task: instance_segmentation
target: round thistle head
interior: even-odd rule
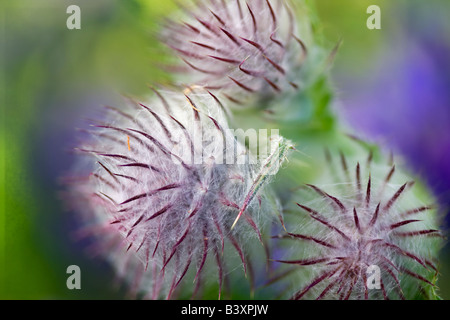
[[[108,115],[106,122],[96,122],[93,130],[89,130],[90,137],[77,151],[88,156],[91,173],[73,187],[82,211],[87,214],[85,233],[93,235],[102,246],[99,253],[105,256],[132,282],[145,284],[146,288],[136,285],[135,289],[144,291],[148,298],[172,297],[184,278],[195,278],[196,286],[187,286],[188,290],[197,290],[202,282],[202,271],[206,269],[207,259],[215,261],[219,269],[219,297],[222,284],[224,263],[222,255],[226,243],[230,243],[245,266],[244,247],[243,241],[251,238],[251,233],[260,237],[261,211],[270,209],[261,190],[263,183],[260,178],[274,170],[275,160],[258,163],[236,139],[228,129],[227,124],[220,110],[220,103],[216,97],[208,93],[187,95],[171,93],[163,95],[156,90],[156,97],[149,105],[131,101],[129,109],[123,110],[107,107]],[[273,151],[278,152],[278,144]]]
[[[307,185],[304,189],[289,222],[285,224],[287,231],[274,237],[290,242],[289,259],[282,258],[275,260],[294,267],[290,270],[301,275],[297,282],[289,278],[294,286],[289,289],[293,299],[393,299],[436,298],[435,285],[438,272],[434,261],[441,243],[442,234],[437,230],[436,213],[431,198],[427,197],[424,204],[423,190],[405,177],[394,165],[389,166],[373,163],[371,155],[368,161],[351,163],[341,153],[338,167],[330,162],[326,165],[331,169],[326,179],[327,183],[322,187]]]
[[[185,8],[187,15],[186,21],[180,23],[169,20],[163,34],[163,41],[179,55],[186,65],[185,70],[189,78],[189,83],[194,83],[212,89],[221,90],[222,95],[232,101],[238,103],[247,96],[257,96],[262,100],[281,92],[298,90],[301,85],[300,70],[306,58],[307,52],[306,46],[299,36],[299,29],[295,20],[293,11],[285,0],[256,0],[248,2],[241,0],[215,0],[208,3],[198,2],[194,8]]]

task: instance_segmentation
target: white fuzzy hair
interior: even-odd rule
[[[295,17],[295,11],[286,0],[254,0],[250,1],[236,0],[215,0],[211,1],[198,1],[195,6],[184,5],[183,23],[176,18],[168,22],[163,32],[162,40],[179,55],[185,63],[188,81],[212,89],[220,89],[222,95],[236,103],[249,96],[261,98],[273,96],[279,92],[295,92],[302,84],[299,71],[307,56],[307,49],[303,37],[309,38],[308,32],[303,30],[301,35]]]
[[[300,299],[413,299],[420,295],[431,298],[436,290],[435,283],[438,272],[435,262],[442,240],[434,200],[429,194],[413,183],[397,165],[373,160],[371,155],[368,160],[356,157],[346,157],[342,154],[320,165],[326,168],[322,178],[314,185],[308,185],[301,189],[292,215],[288,215],[285,224],[287,231],[277,236],[287,242],[281,258],[276,261],[292,267],[293,275],[287,277],[289,285],[285,292],[291,298]],[[380,289],[370,289],[367,284],[368,268],[374,265],[380,269]]]
[[[278,208],[274,207],[274,198],[262,189],[284,159],[291,145],[281,137],[275,137],[278,142],[267,159],[250,163],[251,154],[226,130],[228,126],[219,100],[207,91],[180,93],[155,91],[155,97],[147,104],[131,101],[126,110],[107,107],[108,115],[105,121],[96,123],[88,141],[78,148],[79,152],[92,156],[86,161],[91,164],[92,172],[89,177],[72,187],[86,218],[85,232],[96,237],[99,253],[110,261],[119,274],[132,285],[134,291],[144,292],[146,298],[157,299],[162,297],[171,298],[178,287],[188,277],[197,281],[195,286],[186,286],[194,294],[202,283],[203,272],[215,264],[214,271],[218,267],[219,297],[226,263],[232,261],[232,254],[223,256],[224,247],[231,245],[239,259],[239,264],[246,269],[245,242],[257,242],[265,221],[270,221]],[[218,161],[225,154],[232,156],[232,162]],[[237,161],[240,157],[245,157],[247,162]]]

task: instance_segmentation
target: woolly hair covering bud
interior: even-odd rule
[[[371,154],[367,159],[348,159],[342,153],[336,157],[328,157],[328,163],[322,165],[329,168],[323,178],[323,185],[307,185],[301,188],[295,205],[285,222],[286,230],[273,237],[289,247],[283,250],[274,260],[284,266],[293,267],[287,271],[283,280],[290,284],[284,289],[287,296],[293,299],[438,299],[436,291],[438,269],[435,261],[442,242],[442,236],[439,230],[434,201],[419,185],[415,184],[394,164],[383,161],[375,162]]]
[[[84,159],[90,166],[91,174],[71,186],[74,198],[85,218],[81,234],[94,237],[98,254],[107,258],[131,286],[134,292],[144,293],[146,299],[174,298],[178,289],[187,277],[191,280],[186,287],[194,295],[206,280],[202,273],[213,264],[218,276],[220,298],[226,262],[233,260],[223,256],[224,249],[230,245],[246,271],[245,241],[260,239],[260,228],[276,209],[263,187],[278,168],[278,161],[282,161],[291,145],[280,137],[269,156],[262,162],[254,161],[244,146],[231,134],[217,98],[209,93],[196,94],[162,93],[155,90],[155,97],[147,104],[131,101],[127,109],[122,110],[106,106],[107,116],[105,122],[96,122],[93,130],[88,131],[89,137],[77,150],[88,157]]]
[[[273,96],[279,92],[296,91],[300,87],[299,71],[307,56],[307,49],[305,44],[298,35],[298,27],[291,7],[285,0],[256,0],[247,2],[242,0],[215,0],[207,3],[200,1],[192,8],[187,6],[183,8],[187,14],[184,22],[169,21],[162,33],[162,38],[165,43],[176,52],[185,63],[188,82],[203,86],[211,90],[219,90],[223,96],[234,102],[240,103],[242,99],[251,96],[263,97]]]

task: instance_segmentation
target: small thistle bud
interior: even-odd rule
[[[281,154],[283,158],[289,146],[282,138],[265,161],[251,163],[252,156],[229,131],[217,98],[209,93],[197,94],[184,94],[169,93],[165,95],[155,90],[156,97],[149,105],[131,101],[130,109],[124,110],[107,107],[108,116],[106,122],[97,122],[89,133],[91,138],[77,151],[90,156],[88,162],[94,164],[92,173],[84,180],[73,187],[80,200],[81,209],[88,214],[86,222],[93,226],[85,229],[84,233],[91,233],[103,246],[100,251],[134,286],[135,290],[143,290],[147,298],[171,298],[186,278],[190,277],[191,281],[187,287],[194,294],[203,282],[202,276],[210,259],[218,266],[219,298],[224,275],[225,261],[223,254],[225,244],[231,244],[240,258],[245,270],[245,255],[243,242],[260,235],[260,228],[274,208],[266,204],[266,196],[262,190],[279,159],[275,156]]]
[[[285,223],[286,230],[273,238],[290,242],[290,250],[285,251],[289,258],[282,257],[274,260],[293,267],[287,277],[292,285],[289,290],[292,299],[395,299],[436,298],[436,283],[438,271],[434,261],[442,240],[442,236],[436,225],[436,210],[432,203],[422,203],[423,191],[401,173],[395,165],[388,166],[374,163],[371,155],[367,161],[350,163],[342,153],[339,158],[339,169],[329,161],[328,165],[331,169],[325,186],[306,185],[293,213]],[[291,272],[296,272],[301,275],[297,282]]]
[[[239,103],[241,98],[255,95],[263,99],[280,92],[297,90],[301,84],[299,77],[299,71],[307,56],[307,49],[305,44],[298,36],[298,28],[293,11],[285,0],[256,0],[248,2],[241,0],[216,0],[209,3],[198,2],[194,8],[184,8],[188,15],[186,21],[181,23],[169,21],[163,34],[163,41],[179,55],[186,65],[186,69],[189,79],[188,83],[195,83],[210,89],[220,89],[222,94],[231,101]]]

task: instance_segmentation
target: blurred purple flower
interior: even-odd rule
[[[436,21],[426,28],[422,29],[416,26],[409,28],[409,24],[418,23],[417,20],[407,22],[405,26],[409,30],[391,40],[385,50],[380,50],[382,53],[374,67],[373,72],[366,82],[356,78],[355,83],[346,82],[345,87],[351,88],[352,96],[344,99],[345,113],[348,123],[357,130],[372,138],[380,139],[390,148],[403,155],[413,170],[427,181],[447,211],[450,206],[450,90],[450,46],[443,41],[443,34],[434,32],[445,28],[436,29]]]

